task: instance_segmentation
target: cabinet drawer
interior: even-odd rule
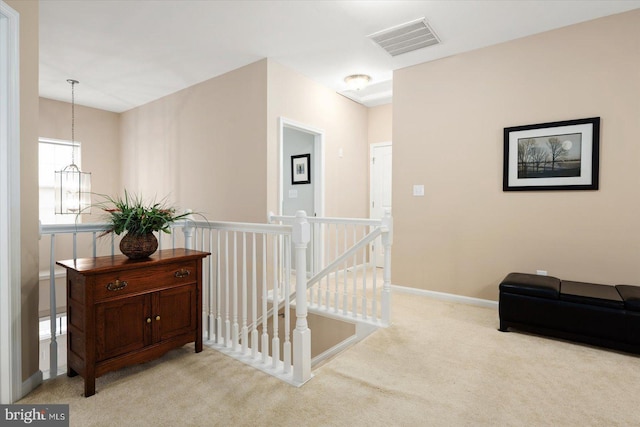
[[[187,261],[179,263],[134,269],[102,274],[96,276],[94,294],[96,300],[101,300],[118,297],[130,294],[150,291],[171,286],[189,283],[197,281],[197,261]]]

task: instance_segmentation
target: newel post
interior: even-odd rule
[[[391,248],[393,241],[393,221],[390,210],[386,208],[382,221],[383,232],[381,238],[384,249],[383,289],[382,294],[382,322],[386,325],[391,325],[391,264]]]
[[[184,233],[185,248],[190,249],[194,249],[194,244],[192,239],[195,228],[192,222],[193,216],[191,215],[192,209],[188,209],[184,212],[190,214],[184,218],[183,235]]]
[[[295,221],[293,225],[293,241],[295,249],[296,291],[296,327],[293,333],[293,380],[299,383],[305,383],[311,376],[311,331],[308,327],[307,316],[307,302],[306,251],[307,245],[310,240],[310,225],[308,224],[305,211],[297,211]]]

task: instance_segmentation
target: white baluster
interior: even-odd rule
[[[214,337],[216,333],[216,326],[214,310],[214,286],[215,286],[213,273],[214,271],[213,256],[208,256],[208,293],[209,297],[208,326],[208,340],[210,341],[214,340]],[[213,248],[213,230],[209,229],[209,248],[212,252]]]
[[[347,273],[348,265],[346,259],[343,265],[343,290],[342,307],[343,315],[347,315],[347,308],[348,296],[347,292],[348,286],[348,280]],[[347,251],[348,245],[347,247],[348,233],[348,228],[347,224],[344,224],[343,239],[343,253]]]
[[[294,364],[293,377],[294,381],[301,383],[307,381],[311,376],[311,331],[308,327],[307,316],[306,285],[307,281],[306,274],[306,251],[307,245],[310,239],[310,232],[309,225],[303,211],[297,211],[296,218],[293,228],[293,242],[295,246],[296,290],[296,326],[293,336],[293,360]]]
[[[253,325],[251,335],[251,342],[252,358],[256,359],[258,355],[258,338],[257,321],[258,317],[257,300],[257,292],[258,294],[257,285],[257,265],[256,258],[257,260],[256,251],[256,233],[252,233],[252,311]]]
[[[339,277],[338,266],[336,266],[334,273],[334,282],[335,287],[334,292],[334,312],[337,313],[339,306],[338,301],[339,303]],[[335,253],[332,261],[339,257],[339,233],[338,224],[335,224]]]
[[[192,241],[193,232],[195,228],[192,221],[191,209],[187,209],[184,213],[189,213],[189,215],[185,217],[185,222],[183,227],[183,231],[185,242],[185,248],[191,249],[195,248]],[[172,246],[175,248],[175,238]]]
[[[278,263],[278,243],[279,237],[273,239],[273,281],[273,301],[272,305],[273,309],[272,322],[273,326],[272,349],[272,368],[276,368],[279,361],[280,352],[278,318],[279,320],[279,286]]]
[[[354,253],[353,259],[352,272],[352,302],[351,300],[352,308],[352,316],[355,318],[358,312],[357,307],[357,253]],[[353,228],[353,243],[357,242],[357,228],[355,225]]]
[[[377,274],[376,270],[377,266],[377,250],[373,251],[371,270],[372,270],[372,304],[371,315],[374,321],[379,319],[378,314],[378,301],[377,297],[378,293],[377,280]],[[379,238],[374,241],[380,241],[381,243],[381,238]]]
[[[242,353],[245,354],[248,352],[248,335],[247,314],[248,307],[247,290],[247,264],[246,241],[246,234],[244,231],[242,234],[242,305],[242,327],[241,331],[242,337],[241,341],[242,343]]]
[[[234,351],[238,350],[239,327],[238,320],[238,277],[237,256],[238,252],[237,243],[237,232],[233,231],[233,283],[232,296],[233,300],[232,305],[233,320],[232,327],[232,347]]]
[[[92,256],[95,258],[97,255],[97,251],[96,236],[96,232],[93,232],[92,235]]]
[[[322,267],[323,269],[331,262],[330,251],[331,251],[330,238],[331,232],[330,234],[331,227],[328,223],[325,228],[326,246],[326,261]],[[330,274],[325,276],[325,303],[324,305],[326,310],[328,311],[330,306]]]
[[[75,233],[72,233],[73,247],[73,259],[76,260],[77,258],[77,233],[73,232]]]
[[[56,300],[55,277],[55,239],[56,235],[52,233],[50,244],[50,332],[51,336],[50,343],[50,378],[54,378],[57,376],[58,362],[57,334],[56,311]]]
[[[267,303],[268,299],[267,282],[267,241],[268,235],[264,233],[262,243],[262,265],[263,267],[262,274],[262,343],[261,350],[262,348],[262,363],[266,364],[267,362],[269,341],[268,340],[268,329],[267,320],[268,307]]]
[[[291,241],[290,236],[285,236],[284,240],[285,248],[285,283],[284,296],[285,300],[284,311],[284,327],[285,331],[284,333],[285,341],[283,345],[283,351],[284,373],[289,373],[291,370],[291,359],[292,357],[291,352],[290,329],[290,299],[291,291],[290,287],[291,265],[290,267],[291,259]]]
[[[367,261],[369,253],[371,253],[370,249],[371,245],[367,245],[363,248],[362,277],[362,319],[365,320],[368,318],[368,310],[367,287],[367,267],[370,263]],[[363,235],[366,235],[367,231],[367,227],[363,227]],[[375,275],[375,263],[372,270]],[[375,294],[373,297],[375,298]]]
[[[324,260],[326,259],[325,254],[325,243],[327,239],[325,237],[325,229],[324,224],[320,224],[320,232],[321,246],[322,252],[320,250],[321,256],[319,261],[320,265],[318,265],[318,271],[321,271],[324,267]],[[317,304],[318,308],[322,308],[322,279],[315,285],[318,289],[318,299]]]
[[[229,252],[228,248],[229,244],[229,232],[225,232],[225,254],[224,258],[225,274],[225,338],[225,346],[229,347],[231,344],[231,333],[230,310],[230,300],[229,265]]]
[[[221,296],[221,291],[222,287],[221,280],[221,249],[220,236],[221,232],[218,230],[216,238],[216,282],[215,280],[216,293],[216,341],[219,345],[224,343],[222,335],[222,324],[221,303],[222,305]]]
[[[382,224],[386,231],[382,236],[382,243],[384,247],[384,263],[383,280],[382,303],[382,322],[386,325],[390,325],[391,294],[391,247],[393,240],[393,222],[390,211],[387,209],[382,220]]]

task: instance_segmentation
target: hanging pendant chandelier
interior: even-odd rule
[[[71,145],[72,153],[71,164],[67,165],[62,171],[55,171],[55,214],[71,214],[90,213],[91,199],[91,173],[82,172],[75,163],[75,97],[74,86],[79,83],[77,80],[69,79],[66,81],[71,84],[72,92],[72,110],[71,130],[72,138]]]

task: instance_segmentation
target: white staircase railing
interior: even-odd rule
[[[316,312],[351,321],[355,320],[379,326],[386,326],[390,324],[392,220],[391,214],[388,210],[382,219],[325,218],[308,216],[307,220],[311,226],[310,255],[310,266],[308,270],[307,292],[308,308]],[[290,225],[297,217],[287,216],[278,216],[270,213],[268,219],[270,223],[277,222]],[[383,271],[383,283],[379,285],[376,270],[381,267]]]
[[[208,323],[205,328],[205,344],[254,367],[295,385],[300,385],[311,378],[311,337],[307,322],[306,297],[304,291],[292,301],[291,265],[290,258],[282,259],[282,253],[293,254],[296,271],[306,271],[306,251],[309,238],[309,226],[303,214],[290,225],[232,223],[196,221],[189,222],[195,226],[194,238],[194,248],[211,252],[210,264],[205,270],[204,313]],[[302,290],[306,289],[306,277],[297,275],[294,284]],[[292,332],[289,308],[295,306],[296,326]],[[283,310],[279,310],[279,300],[284,301]],[[279,299],[273,300],[270,295],[277,295]]]
[[[331,316],[356,320],[384,327],[390,323],[390,249],[392,237],[392,222],[389,214],[380,220],[324,218],[309,218],[301,211],[294,217],[269,217],[282,224],[264,224],[184,220],[173,225],[173,233],[158,235],[159,249],[183,247],[206,251],[212,254],[203,261],[203,331],[205,344],[254,367],[295,385],[300,385],[311,378],[311,333],[307,321],[307,310],[313,310]],[[117,236],[97,237],[107,228],[107,224],[78,224],[74,225],[41,225],[41,237],[50,236],[49,273],[40,272],[48,282],[50,319],[56,319],[59,312],[65,312],[65,296],[56,295],[56,276],[61,293],[64,288],[64,272],[56,270],[54,262],[63,259],[119,254]],[[58,352],[66,352],[65,348],[58,349],[57,337],[61,334],[59,322],[50,321],[49,378],[58,375]],[[383,247],[383,282],[381,287],[375,271],[380,247]]]
[[[309,226],[303,215],[292,224],[285,225],[215,222],[184,220],[173,225],[174,232],[170,235],[158,234],[159,248],[185,247],[213,253],[203,263],[203,333],[206,344],[290,383],[299,385],[311,378],[311,337],[307,322],[305,292],[300,292],[294,304],[289,301],[291,263],[282,263],[279,257],[279,248],[284,247],[288,254],[294,249],[297,271],[305,271],[306,249],[309,238]],[[48,288],[49,294],[49,319],[57,319],[59,308],[64,311],[64,294],[60,299],[56,293],[56,275],[64,285],[64,280],[55,268],[55,261],[63,259],[119,254],[117,237],[106,237],[106,242],[96,237],[106,229],[108,224],[78,224],[74,225],[40,225],[41,238],[49,235],[50,243]],[[58,346],[58,337],[61,331],[58,322],[50,320],[49,377],[58,376],[58,352],[67,350]],[[284,324],[279,326],[279,316],[262,316],[270,311],[277,312],[277,305],[269,307],[269,294],[282,295],[287,301],[287,306],[295,306],[296,321],[294,331],[290,330],[289,310],[283,310]],[[306,277],[296,277],[296,287],[306,288]],[[62,249],[59,240],[65,240]]]

